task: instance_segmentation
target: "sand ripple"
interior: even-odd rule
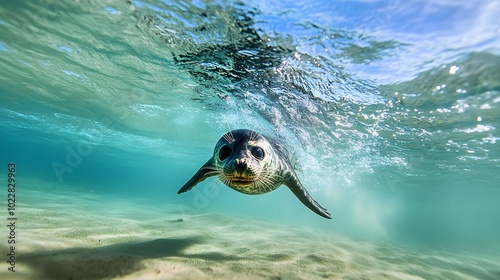
[[[7,271],[4,261],[0,272],[0,279],[329,279],[500,279],[500,259],[496,257],[447,252],[429,249],[419,249],[397,246],[393,244],[359,241],[304,229],[291,228],[260,221],[209,213],[205,214],[188,214],[178,213],[167,207],[161,209],[136,205],[132,202],[54,190],[48,197],[46,192],[25,190],[19,216],[18,260],[15,274]],[[0,247],[0,254],[5,256],[7,249],[3,242]]]

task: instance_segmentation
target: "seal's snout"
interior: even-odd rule
[[[245,171],[246,173],[247,167],[247,163],[244,161],[240,160],[236,160],[234,164],[235,171],[240,175],[242,175]]]

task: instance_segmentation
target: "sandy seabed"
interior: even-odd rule
[[[387,243],[358,241],[311,230],[286,227],[251,219],[218,214],[193,214],[179,213],[177,207],[158,209],[140,203],[108,198],[104,196],[59,190],[46,191],[36,190],[22,190],[17,208],[15,272],[9,272],[7,238],[8,232],[3,228],[0,252],[4,259],[1,263],[0,279],[242,279],[500,279],[500,258],[424,249],[409,249]]]

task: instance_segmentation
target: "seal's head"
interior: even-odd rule
[[[214,163],[214,171],[219,172],[218,176],[221,181],[228,186],[240,192],[247,194],[259,194],[271,191],[276,188],[276,177],[266,170],[276,170],[272,166],[276,164],[276,155],[271,143],[267,139],[267,138],[256,132],[244,129],[229,131],[221,137],[215,147],[213,155]]]

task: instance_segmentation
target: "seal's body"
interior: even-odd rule
[[[331,219],[330,213],[312,198],[299,181],[290,163],[288,152],[282,144],[275,140],[253,131],[244,129],[237,129],[229,132],[223,135],[216,145],[212,156],[182,188],[178,192],[178,194],[188,191],[200,182],[211,176],[216,176],[225,184],[235,190],[247,194],[263,194],[274,190],[284,184],[295,194],[304,205],[319,215]]]

